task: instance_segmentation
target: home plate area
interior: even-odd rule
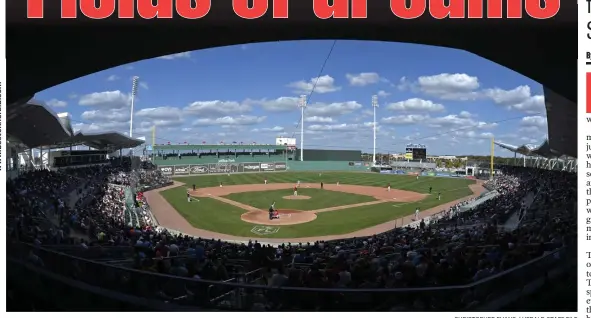
[[[278,218],[270,219],[268,211],[259,210],[251,211],[245,213],[241,215],[241,219],[246,222],[257,224],[268,225],[290,225],[304,223],[312,221],[317,217],[315,213],[306,211],[292,210],[285,209],[277,210],[278,214]]]

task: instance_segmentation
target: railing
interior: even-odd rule
[[[416,300],[422,301],[427,306],[419,310],[448,311],[464,310],[475,301],[486,302],[515,291],[522,292],[522,288],[535,279],[546,276],[549,271],[557,267],[570,265],[575,259],[570,252],[573,247],[564,247],[509,270],[468,285],[423,288],[375,289],[337,289],[283,288],[184,278],[112,266],[21,243],[9,244],[9,260],[27,259],[31,250],[43,261],[43,268],[63,277],[103,289],[123,292],[130,296],[151,299],[155,303],[162,302],[184,306],[233,310],[248,310],[265,305],[274,310],[412,310]],[[209,294],[211,284],[215,286],[230,296],[217,299]]]

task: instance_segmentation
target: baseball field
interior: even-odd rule
[[[241,240],[252,238],[272,242],[289,238],[291,242],[323,240],[365,236],[386,231],[413,222],[415,209],[420,209],[420,218],[434,214],[460,201],[479,194],[485,190],[475,181],[467,179],[404,175],[390,175],[371,173],[341,172],[282,172],[270,173],[192,176],[176,178],[173,186],[152,191],[145,194],[154,214],[161,226],[196,236]],[[273,202],[279,218],[269,219],[268,209]],[[296,197],[293,188],[300,181]]]

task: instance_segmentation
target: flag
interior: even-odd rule
[[[185,141],[184,144],[187,144],[187,141]]]
[[[206,144],[206,141],[202,141],[202,144]]]
[[[235,144],[238,142],[234,141],[231,143]]]
[[[170,141],[168,141],[168,145],[172,144],[170,142]]]

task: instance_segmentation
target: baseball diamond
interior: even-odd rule
[[[264,235],[266,242],[305,242],[372,235],[414,222],[414,211],[420,207],[420,217],[424,218],[441,211],[461,201],[480,195],[484,190],[480,182],[471,179],[426,177],[418,179],[414,176],[348,172],[299,172],[214,174],[176,178],[172,186],[144,193],[161,226],[192,235],[232,240],[246,240]],[[186,201],[187,184],[196,184],[196,190],[189,189],[190,195],[200,200],[190,202]],[[278,217],[270,220],[267,209],[274,202]],[[271,231],[253,230],[253,225],[270,226],[275,230]],[[429,187],[442,193],[440,201],[437,195],[429,195]],[[297,197],[293,190],[299,180]],[[293,199],[302,196],[306,199]]]

